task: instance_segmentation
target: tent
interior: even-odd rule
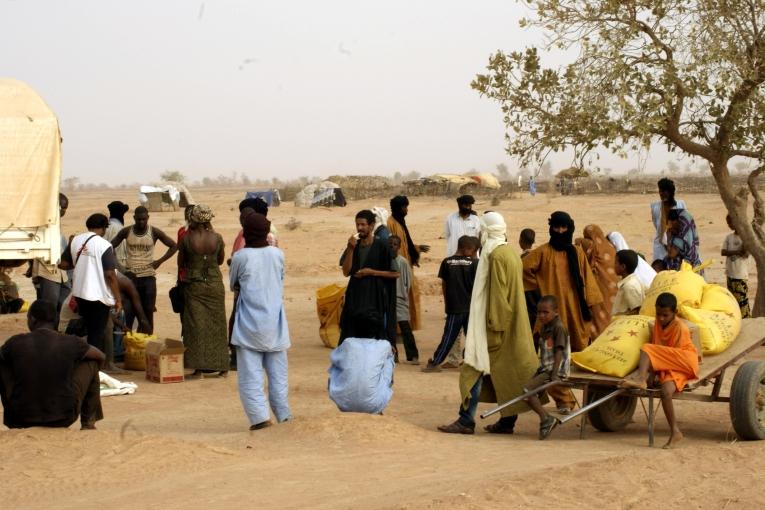
[[[0,79],[0,180],[0,259],[29,259],[40,257],[48,261],[59,261],[61,246],[58,196],[61,170],[61,137],[56,116],[38,94],[25,83],[12,79]]]
[[[334,206],[345,207],[347,203],[341,187],[330,181],[322,181],[321,183],[308,185],[296,195],[295,204],[298,207]]]
[[[250,191],[246,192],[245,199],[256,198],[260,198],[264,200],[269,207],[275,207],[280,205],[281,201],[280,194],[278,189],[270,189],[266,190],[258,190]]]
[[[139,190],[139,202],[151,212],[168,212],[177,210],[196,203],[187,187],[179,183],[164,183],[156,186],[150,185],[141,186]]]

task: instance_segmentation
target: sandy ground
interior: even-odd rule
[[[295,508],[633,508],[653,504],[687,508],[758,508],[763,506],[759,483],[764,443],[735,441],[726,404],[676,403],[687,439],[678,451],[647,448],[646,419],[639,407],[633,424],[620,433],[600,433],[589,428],[586,441],[579,440],[579,427],[571,423],[556,430],[548,442],[537,441],[537,417],[523,414],[513,436],[454,436],[437,433],[435,427],[455,419],[459,398],[456,372],[425,374],[410,365],[396,368],[394,397],[384,417],[339,413],[326,395],[328,351],[319,341],[314,292],[321,285],[344,282],[335,262],[353,228],[354,212],[383,202],[372,200],[352,203],[348,208],[300,210],[287,203],[269,214],[280,230],[280,242],[287,259],[286,305],[293,345],[290,351],[290,401],[296,421],[251,433],[238,399],[235,377],[162,385],[144,381],[142,372],[123,379],[140,383],[136,395],[104,398],[106,418],[95,432],[37,429],[0,431],[0,487],[3,508],[233,508],[247,506]],[[635,249],[650,254],[651,226],[648,207],[653,195],[512,198],[492,207],[486,199],[476,204],[476,210],[495,209],[505,214],[513,246],[522,227],[534,228],[544,243],[547,215],[556,209],[571,211],[580,230],[591,221],[600,224],[605,231],[620,230]],[[442,305],[436,273],[446,245],[441,236],[444,217],[455,208],[454,200],[425,198],[412,200],[408,222],[416,242],[433,245],[416,274],[423,281],[424,329],[416,333],[421,359],[426,360],[438,343],[443,322]],[[725,278],[719,252],[726,231],[722,203],[715,195],[684,196],[700,227],[703,256],[719,259],[706,276],[720,283]],[[244,190],[195,190],[195,198],[214,207],[216,227],[230,243],[238,227],[236,206]],[[80,231],[85,217],[115,198],[136,205],[134,192],[72,193],[63,229],[69,234]],[[170,310],[167,292],[175,277],[174,261],[160,268],[157,331],[162,337],[179,337],[179,320]],[[181,224],[181,212],[152,214],[151,224],[174,233]],[[22,316],[4,316],[0,321],[0,339],[25,329]],[[657,444],[664,442],[668,429],[661,414],[657,420]],[[24,295],[33,297],[30,282],[18,277]],[[285,227],[291,217],[301,224],[292,231]],[[765,359],[761,350],[748,359]]]

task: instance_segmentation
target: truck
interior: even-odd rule
[[[28,260],[39,258],[48,263],[58,263],[61,253],[61,242],[59,208],[58,204],[61,168],[61,137],[57,117],[42,98],[28,85],[18,80],[0,78],[0,266],[17,266]]]

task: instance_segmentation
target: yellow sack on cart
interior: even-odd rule
[[[736,299],[728,289],[718,285],[710,284],[705,286],[699,308],[705,310],[717,312],[721,312],[735,316],[741,316],[740,308]]]
[[[639,315],[655,317],[655,303],[658,296],[666,292],[673,294],[676,298],[679,306],[686,305],[695,308],[699,308],[702,298],[704,289],[707,284],[703,277],[695,273],[689,264],[683,262],[681,269],[677,271],[662,271],[657,274],[647,292]]]
[[[615,377],[624,377],[636,369],[638,365],[642,345],[650,341],[654,318],[641,315],[628,315],[615,317],[603,333],[590,345],[581,352],[571,353],[572,361],[577,365],[586,370]]]
[[[150,341],[157,340],[157,336],[134,332],[129,332],[125,334],[123,341],[124,351],[124,369],[131,370],[141,371],[145,370],[145,354],[146,346]]]
[[[340,336],[340,319],[344,303],[345,287],[333,284],[321,288],[316,291],[317,314],[319,319],[320,324],[319,333],[322,341],[326,347],[333,348],[337,347]]]
[[[741,329],[742,323],[740,310],[736,309],[736,313],[730,314],[723,312],[712,311],[692,308],[688,306],[680,306],[679,315],[683,318],[697,325],[699,329],[701,346],[703,355],[708,355],[721,353],[731,345],[738,335]]]

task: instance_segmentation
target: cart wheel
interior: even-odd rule
[[[600,431],[607,432],[612,432],[621,430],[627,426],[631,421],[637,405],[637,398],[632,396],[620,395],[604,403],[588,412],[589,421],[594,427]],[[588,404],[595,401],[607,395],[612,390],[607,390],[589,389],[587,403]]]
[[[741,365],[736,373],[732,382],[730,394],[730,414],[733,427],[739,437],[745,440],[758,440],[765,439],[765,388],[765,363],[758,361],[748,361]]]

